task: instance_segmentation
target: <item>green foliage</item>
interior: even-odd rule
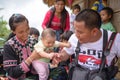
[[[2,38],[6,40],[10,32],[10,31],[7,27],[7,23],[4,19],[3,21],[3,17],[4,16],[0,17],[0,38]],[[5,41],[0,40],[2,41],[0,41],[0,46],[4,44]]]

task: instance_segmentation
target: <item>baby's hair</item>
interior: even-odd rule
[[[81,10],[81,8],[79,4],[75,4],[72,9],[73,10],[77,9]]]
[[[42,38],[47,37],[45,36],[50,35],[52,37],[56,37],[56,34],[54,30],[50,28],[45,28],[47,29],[44,29],[41,35]]]
[[[66,31],[62,34],[61,33],[60,39],[62,40],[66,40],[67,42],[73,33],[72,31]]]
[[[110,20],[111,20],[113,16],[113,12],[114,13],[112,8],[108,7],[104,7],[101,11],[104,11],[102,10],[107,11],[105,12],[109,15],[107,16],[111,16]]]
[[[38,30],[38,29],[31,27],[30,30],[30,35],[34,35],[32,34],[39,36],[40,36],[40,34]]]
[[[100,29],[101,23],[101,18],[98,12],[94,10],[90,9],[85,9],[83,10],[79,13],[78,14],[75,19],[75,21],[79,22],[84,21],[87,28],[90,29],[96,28]]]
[[[9,21],[9,25],[11,30],[14,31],[15,31],[15,30],[17,26],[17,24],[22,22],[27,21],[27,23],[29,23],[28,20],[24,15],[20,14],[14,14],[10,17]]]

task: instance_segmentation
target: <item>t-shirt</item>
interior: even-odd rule
[[[74,21],[76,16],[75,14],[71,14],[70,19],[70,31],[75,32],[73,24]]]
[[[53,19],[52,19],[50,28],[54,29],[55,30],[60,30],[61,29],[61,25],[62,25],[60,21],[62,19],[60,18],[55,15],[54,15]],[[44,19],[42,23],[42,24],[43,29],[45,25],[46,26],[48,23],[49,22],[52,11],[50,9],[46,14]],[[66,26],[64,30],[64,31],[68,31],[70,28],[69,14],[67,12],[66,22]]]
[[[108,23],[100,25],[102,26],[100,27],[106,30],[109,30],[115,32],[116,31],[111,22],[108,22]]]
[[[40,40],[34,47],[34,48],[39,54],[42,50],[42,52],[45,51],[45,52],[49,51],[54,52],[54,48],[57,47],[59,47],[59,42],[57,41],[55,41],[55,44],[51,47],[45,47],[43,43],[42,44],[42,40]],[[50,61],[50,59],[46,58],[40,58],[40,62],[41,61],[49,63]]]
[[[80,45],[80,48],[81,50],[79,54],[78,63],[84,67],[91,69],[89,70],[97,69],[99,68],[101,61],[102,54],[103,50],[102,51],[103,45],[103,29],[101,29],[102,33],[102,35],[100,39],[95,42],[89,43],[84,43]],[[108,66],[110,65],[113,58],[117,55],[119,58],[120,56],[120,47],[119,49],[120,45],[120,36],[119,32],[116,36],[116,38],[114,42],[110,51],[110,53],[106,58],[106,62]],[[70,37],[69,42],[71,43],[71,47],[69,48],[64,48],[64,49],[67,53],[67,54],[71,55],[75,53],[75,51],[77,44],[78,40],[75,34],[74,34]],[[108,31],[108,40],[110,37],[112,32],[110,31]]]

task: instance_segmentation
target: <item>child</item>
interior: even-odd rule
[[[102,28],[106,30],[109,30],[115,32],[116,31],[111,22],[111,20],[113,16],[113,12],[112,8],[108,7],[106,7],[102,9],[100,13],[102,21],[101,29]]]
[[[35,69],[39,75],[39,80],[47,80],[49,73],[48,63],[49,63],[51,59],[55,56],[55,53],[52,52],[54,52],[54,48],[57,47],[61,46],[64,47],[62,46],[66,47],[70,47],[70,44],[68,43],[64,43],[56,41],[56,36],[55,31],[50,28],[46,28],[45,31],[44,29],[41,35],[41,40],[33,47],[35,47],[35,51],[41,55],[39,56],[43,57],[38,60],[34,61],[33,60],[33,65]]]
[[[74,32],[74,28],[73,23],[77,14],[81,11],[81,9],[79,5],[77,4],[73,6],[72,13],[70,17],[70,31]]]
[[[38,30],[38,29],[31,27],[30,30],[30,35],[38,41],[38,39],[40,35],[39,31]]]

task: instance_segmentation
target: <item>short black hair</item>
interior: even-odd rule
[[[112,16],[111,17],[110,19],[112,19],[113,15],[113,13],[114,13],[112,8],[108,7],[104,7],[101,11],[103,11],[103,10],[107,12],[108,16]]]
[[[31,27],[30,30],[30,35],[34,34],[35,35],[40,36],[40,34],[38,30],[38,29]]]
[[[75,4],[72,8],[72,10],[78,9],[81,10],[81,8],[79,4]]]
[[[73,33],[72,31],[65,31],[62,35],[61,33],[60,40],[64,40],[68,41],[71,36]]]
[[[84,21],[87,28],[91,29],[96,28],[100,29],[101,23],[101,19],[100,15],[97,11],[90,9],[85,9],[83,10],[79,13],[78,14],[75,19],[75,21],[79,22]]]

